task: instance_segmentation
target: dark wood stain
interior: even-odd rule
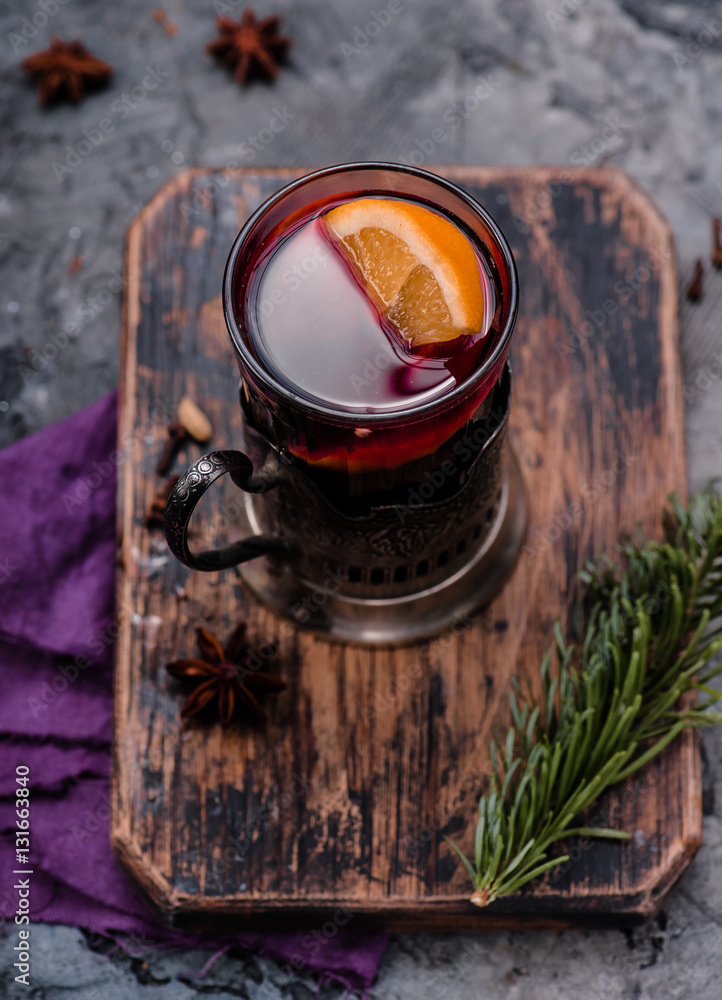
[[[686,478],[677,329],[676,272],[669,227],[643,193],[614,169],[581,169],[564,185],[554,168],[440,168],[487,206],[510,238],[520,270],[521,310],[513,348],[514,396],[510,434],[523,469],[530,500],[529,534],[518,567],[500,596],[453,637],[398,650],[332,645],[304,633],[281,634],[279,621],[245,594],[235,573],[194,575],[168,556],[161,538],[143,528],[143,516],[157,485],[153,470],[166,430],[158,411],[171,412],[184,392],[196,399],[213,420],[213,448],[239,446],[237,371],[223,328],[219,294],[226,255],[243,219],[298,170],[239,171],[210,197],[199,199],[210,178],[204,170],[177,175],[140,214],[129,231],[124,318],[120,440],[139,442],[121,471],[118,594],[122,612],[117,664],[112,833],[117,854],[168,919],[178,924],[292,927],[325,920],[341,904],[354,916],[354,926],[436,930],[540,927],[635,922],[656,911],[700,844],[701,786],[698,744],[687,734],[646,770],[599,801],[589,816],[635,834],[629,843],[572,844],[574,863],[482,912],[471,906],[466,873],[441,838],[444,832],[472,852],[477,795],[488,785],[488,741],[509,725],[508,692],[511,675],[536,677],[557,616],[568,618],[579,564],[636,527],[658,534],[660,508],[671,489],[684,494]],[[166,661],[194,653],[194,625],[206,613],[208,626],[223,638],[242,617],[258,645],[281,639],[275,667],[289,689],[268,704],[268,724],[224,731],[195,724],[183,732],[178,715],[185,693],[164,671]],[[594,328],[570,354],[561,349],[589,314]],[[199,526],[206,531],[223,493],[210,494]],[[655,256],[659,264],[632,288],[629,278]],[[177,459],[179,468],[198,457],[200,448],[190,444]]]

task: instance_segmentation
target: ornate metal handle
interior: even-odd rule
[[[252,462],[246,455],[238,451],[213,451],[198,460],[183,474],[171,493],[166,506],[164,518],[164,532],[170,550],[184,564],[194,570],[211,571],[225,569],[265,554],[287,552],[286,543],[280,538],[266,535],[250,536],[221,549],[192,553],[188,546],[187,532],[191,516],[202,496],[215,480],[228,472],[239,488],[250,493],[263,493],[280,484],[283,474],[274,455],[270,455],[261,469],[254,473]]]

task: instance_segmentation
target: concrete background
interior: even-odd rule
[[[242,91],[204,52],[217,9],[240,13],[241,4],[172,0],[165,6],[179,33],[171,38],[151,17],[152,2],[45,1],[46,25],[40,0],[4,0],[0,6],[0,444],[6,444],[91,402],[117,383],[120,295],[99,307],[96,298],[121,266],[124,233],[133,216],[161,185],[186,165],[224,166],[231,160],[259,165],[318,165],[356,158],[408,159],[444,120],[442,115],[487,79],[493,94],[429,156],[427,163],[613,163],[626,169],[656,200],[675,227],[683,282],[696,256],[708,256],[710,216],[722,212],[722,6],[707,0],[686,3],[650,0],[399,0],[401,10],[367,45],[356,33],[386,1],[303,0],[256,4],[258,16],[278,12],[295,43],[288,64],[273,87],[257,83]],[[703,734],[705,770],[705,843],[692,869],[658,921],[632,931],[483,935],[400,935],[392,938],[373,995],[394,1000],[497,998],[547,1000],[719,1000],[722,991],[722,731]],[[106,946],[69,927],[34,927],[33,990],[7,987],[12,960],[8,939],[0,938],[1,996],[46,998],[123,997],[184,998],[206,993],[265,999],[313,997],[316,984],[242,952],[224,957],[194,986],[175,978],[184,970],[200,967],[208,956],[152,952],[137,960],[98,957]],[[681,309],[691,488],[722,472],[722,389],[712,358],[722,346],[719,317],[722,277],[708,271],[705,300]],[[117,70],[111,87],[80,104],[42,111],[18,64],[23,57],[45,47],[54,33],[67,40],[78,37]],[[117,128],[74,168],[62,171],[68,153],[109,113]],[[122,120],[112,103],[141,84],[150,65],[161,80]],[[41,354],[52,335],[80,316],[81,333],[49,362]],[[289,123],[265,146],[259,136],[278,108]],[[22,39],[23,18],[40,23],[33,38]],[[341,996],[337,987],[323,987],[322,997]],[[77,274],[69,269],[76,255],[84,260]]]

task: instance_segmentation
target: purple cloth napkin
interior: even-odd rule
[[[384,934],[358,934],[326,925],[314,936],[312,927],[293,933],[243,932],[204,936],[166,928],[114,859],[109,838],[112,695],[116,470],[112,458],[116,448],[117,398],[114,392],[87,409],[0,452],[0,756],[0,916],[13,920],[19,903],[13,871],[22,868],[15,855],[17,765],[30,769],[30,920],[69,924],[114,937],[134,956],[153,945],[222,950],[243,946],[296,969],[309,968],[365,993],[374,979],[388,937]]]

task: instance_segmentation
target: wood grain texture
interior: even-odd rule
[[[117,671],[112,836],[117,854],[170,921],[290,925],[328,917],[342,904],[357,926],[442,930],[635,921],[653,913],[688,864],[701,840],[701,779],[696,738],[688,734],[635,778],[600,800],[589,818],[631,831],[631,841],[576,844],[568,868],[480,912],[470,904],[467,876],[441,838],[445,832],[471,852],[476,800],[488,777],[488,740],[507,727],[510,676],[536,676],[558,615],[567,620],[577,589],[578,565],[636,527],[657,535],[660,509],[671,489],[685,494],[683,411],[678,349],[676,266],[670,228],[647,198],[622,172],[583,168],[561,177],[555,168],[444,168],[438,168],[488,207],[510,239],[520,271],[521,309],[512,354],[515,381],[510,433],[528,488],[531,521],[524,551],[512,579],[493,603],[454,631],[417,647],[375,650],[329,643],[284,625],[245,594],[236,573],[192,574],[168,555],[162,537],[143,528],[143,516],[158,484],[153,470],[165,436],[165,416],[186,392],[201,404],[214,422],[213,448],[239,446],[240,427],[236,369],[221,315],[220,287],[226,257],[241,222],[273,191],[303,170],[180,173],[137,217],[128,236],[120,433],[124,455],[133,442],[133,460],[122,463]],[[179,726],[183,689],[165,673],[164,663],[194,651],[194,625],[201,620],[223,638],[242,617],[256,644],[281,639],[275,669],[289,689],[270,703],[266,729]],[[219,490],[206,497],[197,530],[209,541],[222,542],[213,514],[233,494]],[[192,445],[179,455],[178,470],[201,453]]]

